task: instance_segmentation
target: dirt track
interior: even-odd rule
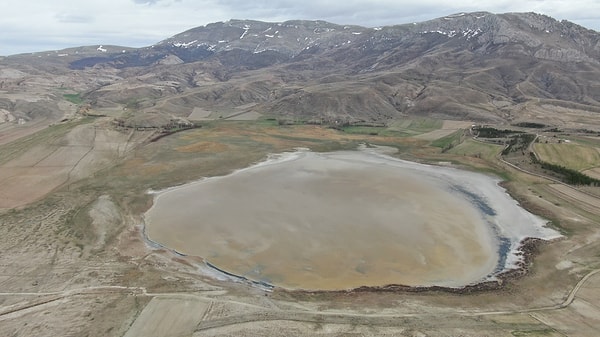
[[[175,293],[149,293],[143,287],[102,286],[68,290],[60,292],[30,293],[0,293],[0,297],[20,296],[31,299],[24,303],[0,308],[0,321],[39,310],[48,310],[66,301],[81,297],[92,298],[101,295],[117,294],[139,296],[152,298],[124,336],[160,336],[197,335],[239,332],[255,329],[260,326],[265,326],[287,322],[304,323],[307,333],[317,325],[336,325],[340,331],[351,330],[360,325],[387,330],[394,328],[410,329],[454,328],[457,320],[466,323],[471,329],[478,326],[483,329],[488,328],[492,320],[498,321],[498,316],[512,317],[518,315],[529,315],[534,314],[548,316],[566,308],[573,312],[578,312],[579,307],[574,302],[586,301],[577,294],[583,289],[597,286],[600,282],[599,268],[585,275],[571,290],[563,302],[551,306],[506,310],[489,311],[469,310],[448,310],[443,312],[394,314],[394,313],[383,314],[359,313],[348,311],[333,311],[277,309],[213,297],[223,292],[216,292],[179,294]],[[495,329],[502,328],[538,329],[544,326],[533,322],[522,323],[509,322],[501,323],[495,322]],[[439,323],[442,316],[445,323]],[[486,317],[493,317],[490,321]]]
[[[577,204],[577,206],[593,214],[600,215],[600,199],[596,198],[590,194],[584,193],[564,184],[550,184],[549,187],[558,193],[564,198],[569,200],[572,202]]]

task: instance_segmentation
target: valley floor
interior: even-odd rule
[[[0,223],[0,336],[275,336],[286,335],[309,336],[597,336],[600,325],[600,212],[595,195],[528,173],[527,169],[497,159],[502,146],[472,141],[468,135],[446,151],[444,142],[432,147],[430,136],[409,137],[335,130],[319,126],[297,125],[280,126],[269,122],[214,122],[150,142],[151,133],[116,130],[101,118],[56,125],[28,140],[16,141],[0,146],[3,203]],[[459,294],[442,291],[398,291],[298,292],[266,289],[222,277],[205,268],[201,258],[181,255],[143,240],[141,215],[153,202],[147,191],[177,185],[203,177],[221,175],[264,159],[266,155],[305,146],[319,152],[355,148],[360,142],[397,147],[403,159],[448,165],[484,172],[497,172],[510,179],[504,186],[524,207],[548,219],[565,235],[562,239],[540,245],[526,275],[507,280],[501,289]],[[33,184],[26,176],[32,169],[45,170],[56,179]],[[20,188],[45,192],[19,194]],[[24,177],[18,185],[14,174]],[[438,136],[451,141],[449,133]]]

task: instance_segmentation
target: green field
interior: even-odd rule
[[[396,121],[390,124],[389,127],[390,130],[402,132],[411,135],[416,135],[428,132],[442,128],[443,124],[443,120],[435,119],[423,118],[418,119],[404,119]]]
[[[390,128],[386,127],[359,126],[348,126],[341,128],[345,133],[359,135],[365,135],[378,136],[376,135],[387,137],[406,137],[412,134],[402,131],[398,130],[394,130]]]
[[[534,148],[539,157],[542,161],[562,166],[579,171],[588,169],[600,166],[600,152],[598,148],[585,144],[571,142],[569,143],[538,143],[534,144]]]
[[[477,157],[490,161],[493,161],[497,154],[502,150],[502,146],[494,144],[480,142],[470,139],[468,139],[448,151],[449,154]]]
[[[461,129],[449,135],[435,140],[431,142],[432,146],[441,148],[444,150],[448,150],[460,144],[464,131]]]

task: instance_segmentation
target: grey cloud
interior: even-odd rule
[[[349,1],[342,3],[338,1],[325,2],[318,0],[293,1],[289,0],[278,1],[274,6],[272,2],[261,0],[255,1],[237,0],[221,0],[216,3],[236,18],[250,18],[269,21],[293,19],[318,19],[340,24],[353,24],[365,26],[375,26],[400,24],[415,21],[420,21],[450,14],[458,10],[451,7],[438,4],[434,6],[430,3],[421,4],[410,2],[400,5],[394,2],[384,0],[374,1],[367,5],[360,1]]]
[[[329,1],[315,0],[281,0],[275,1],[255,0],[86,0],[75,6],[59,2],[54,5],[42,0],[26,0],[38,4],[39,11],[33,13],[16,8],[2,8],[6,15],[0,22],[0,55],[23,51],[61,48],[66,44],[71,46],[89,44],[117,44],[131,46],[149,45],[193,27],[230,19],[249,19],[276,22],[296,19],[323,20],[342,25],[348,24],[374,27],[423,21],[459,12],[466,12],[483,10],[498,13],[517,11],[534,11],[546,14],[558,19],[565,19],[596,30],[600,30],[600,21],[598,17],[600,6],[596,0],[545,0],[542,4],[536,0],[524,0],[517,2],[509,0],[487,0],[476,3],[458,0],[421,0],[417,2],[405,0],[333,0]],[[44,40],[37,40],[38,36],[45,36]],[[49,40],[56,47],[50,48]],[[98,34],[97,38],[91,38],[92,34]],[[78,29],[72,29],[75,24]]]
[[[139,4],[148,5],[152,5],[156,4],[159,0],[133,0],[134,3]]]
[[[94,18],[90,16],[76,15],[65,13],[60,13],[55,16],[58,22],[63,23],[90,23],[94,21]]]
[[[160,2],[165,2],[165,0],[132,0],[135,4],[144,5],[155,5],[159,3]],[[174,3],[178,3],[182,1],[183,0],[170,0],[169,3],[169,4]]]

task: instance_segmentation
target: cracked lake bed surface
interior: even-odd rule
[[[340,290],[366,286],[381,286],[391,284],[458,287],[483,281],[504,270],[517,267],[519,242],[528,237],[554,239],[560,234],[544,226],[546,221],[524,210],[498,184],[499,180],[490,176],[448,167],[433,166],[400,160],[371,149],[359,151],[344,151],[325,153],[302,151],[274,155],[265,161],[225,176],[209,178],[157,192],[153,207],[145,213],[146,233],[150,239],[184,254],[199,256],[220,269],[236,275],[290,289]]]

